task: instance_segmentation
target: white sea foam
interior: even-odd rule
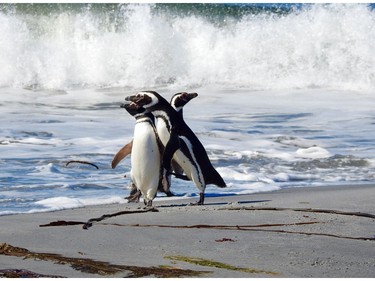
[[[375,59],[373,55],[375,44],[375,14],[365,4],[343,5],[312,5],[283,16],[260,14],[251,14],[236,20],[230,19],[213,20],[192,14],[184,15],[180,14],[172,15],[165,12],[155,13],[153,4],[121,5],[116,14],[117,21],[110,22],[111,14],[99,14],[89,8],[75,13],[63,10],[57,14],[33,16],[27,13],[7,13],[0,10],[0,86],[37,87],[52,89],[65,89],[74,87],[91,86],[151,87],[168,85],[180,88],[214,85],[229,88],[278,89],[316,87],[333,88],[345,90],[372,89],[375,84]]]
[[[101,205],[108,204],[123,203],[127,202],[122,198],[116,195],[116,197],[104,198],[93,198],[81,199],[65,197],[55,197],[42,200],[35,202],[36,205],[41,205],[49,211],[54,211],[58,210],[74,208],[78,208],[91,205]]]
[[[296,153],[299,157],[306,158],[318,159],[319,158],[327,158],[333,155],[330,152],[323,148],[319,147],[310,147],[308,148],[301,148],[296,151]]]

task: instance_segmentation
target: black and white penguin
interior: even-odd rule
[[[164,182],[166,178],[166,174],[171,171],[171,159],[174,158],[184,171],[187,177],[193,181],[196,186],[200,191],[200,198],[197,204],[204,205],[204,193],[207,184],[214,184],[220,187],[226,187],[224,180],[211,164],[206,151],[197,137],[184,121],[168,102],[160,95],[153,91],[144,91],[128,97],[125,100],[135,102],[138,106],[146,108],[146,112],[152,112],[156,119],[156,128],[160,139],[165,147],[162,161]]]
[[[180,92],[182,93],[177,93],[173,95],[170,101],[171,106],[178,112],[181,117],[182,119],[183,117],[183,107],[192,99],[198,96],[198,94],[196,93],[192,93]],[[118,164],[120,162],[128,155],[131,154],[132,148],[132,144],[133,140],[132,140],[121,148],[115,155],[112,160],[111,166],[113,170]],[[178,170],[174,172],[178,173]],[[169,137],[169,132],[168,134],[168,139]]]
[[[153,116],[146,112],[144,108],[138,106],[133,103],[126,103],[120,106],[124,108],[135,117],[136,121],[132,146],[131,163],[131,178],[134,185],[139,189],[143,196],[145,205],[151,207],[161,181],[161,158],[162,148],[153,121]]]
[[[171,106],[177,111],[183,119],[183,107],[192,99],[199,95],[196,93],[191,93],[181,92],[173,95],[170,101]],[[132,148],[133,140],[127,144],[122,147],[115,155],[112,160],[112,168],[114,169],[118,164],[121,161],[128,155],[131,154]],[[128,199],[128,202],[138,202],[141,195],[140,191],[137,188],[133,182],[132,185],[129,196],[124,199]],[[183,175],[183,171],[181,167],[175,162],[177,161],[172,161],[172,167],[174,171],[174,175],[178,178],[186,180],[187,179],[186,175]],[[174,195],[169,189],[165,190],[162,187],[158,190],[165,193],[169,197]],[[168,137],[169,139],[169,132]]]
[[[179,116],[183,119],[183,108],[189,101],[198,96],[198,94],[196,93],[191,93],[181,92],[174,95],[173,95],[170,101],[170,105],[176,110]],[[173,158],[171,164],[174,172],[174,176],[180,179],[189,180],[187,176],[183,174],[184,172],[180,165],[178,164],[176,159]],[[169,138],[169,132],[167,137]]]

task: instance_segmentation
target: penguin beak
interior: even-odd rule
[[[125,103],[120,106],[120,107],[125,109],[128,110],[128,109],[131,110],[137,110],[141,107],[139,106],[135,103],[133,102],[128,102],[130,103]]]
[[[182,95],[183,100],[186,102],[187,102],[194,98],[198,96],[198,94],[196,93],[184,93],[186,94]]]
[[[139,102],[142,98],[139,93],[135,95],[127,96],[125,99],[125,103],[123,105],[133,109],[135,110],[141,107],[143,105],[139,104]]]
[[[120,106],[121,108],[125,108],[131,104],[131,101],[127,101],[125,98],[125,103],[121,104]]]
[[[125,101],[132,102],[132,99],[136,96],[127,96],[125,99]]]
[[[198,96],[198,94],[196,93],[189,93],[188,96],[189,96],[189,100],[190,100]]]
[[[137,110],[142,107],[140,107],[140,106],[133,102],[131,102],[129,106],[131,110]]]

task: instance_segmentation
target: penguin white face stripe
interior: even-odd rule
[[[139,92],[138,94],[146,95],[151,98],[151,102],[147,104],[146,104],[142,107],[147,108],[148,108],[153,106],[157,104],[159,101],[157,97],[151,93],[147,92]]]
[[[176,100],[178,97],[179,96],[174,96],[171,101],[170,103],[173,108],[177,111],[179,111],[182,107],[183,106],[177,107],[176,106]]]

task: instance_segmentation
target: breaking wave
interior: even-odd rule
[[[66,89],[88,87],[126,87],[130,88],[155,87],[198,87],[214,85],[226,88],[274,89],[295,88],[331,88],[343,90],[367,90],[375,87],[375,14],[370,5],[362,4],[322,4],[273,7],[260,7],[254,4],[240,5],[212,4],[14,4],[0,4],[0,87]]]

